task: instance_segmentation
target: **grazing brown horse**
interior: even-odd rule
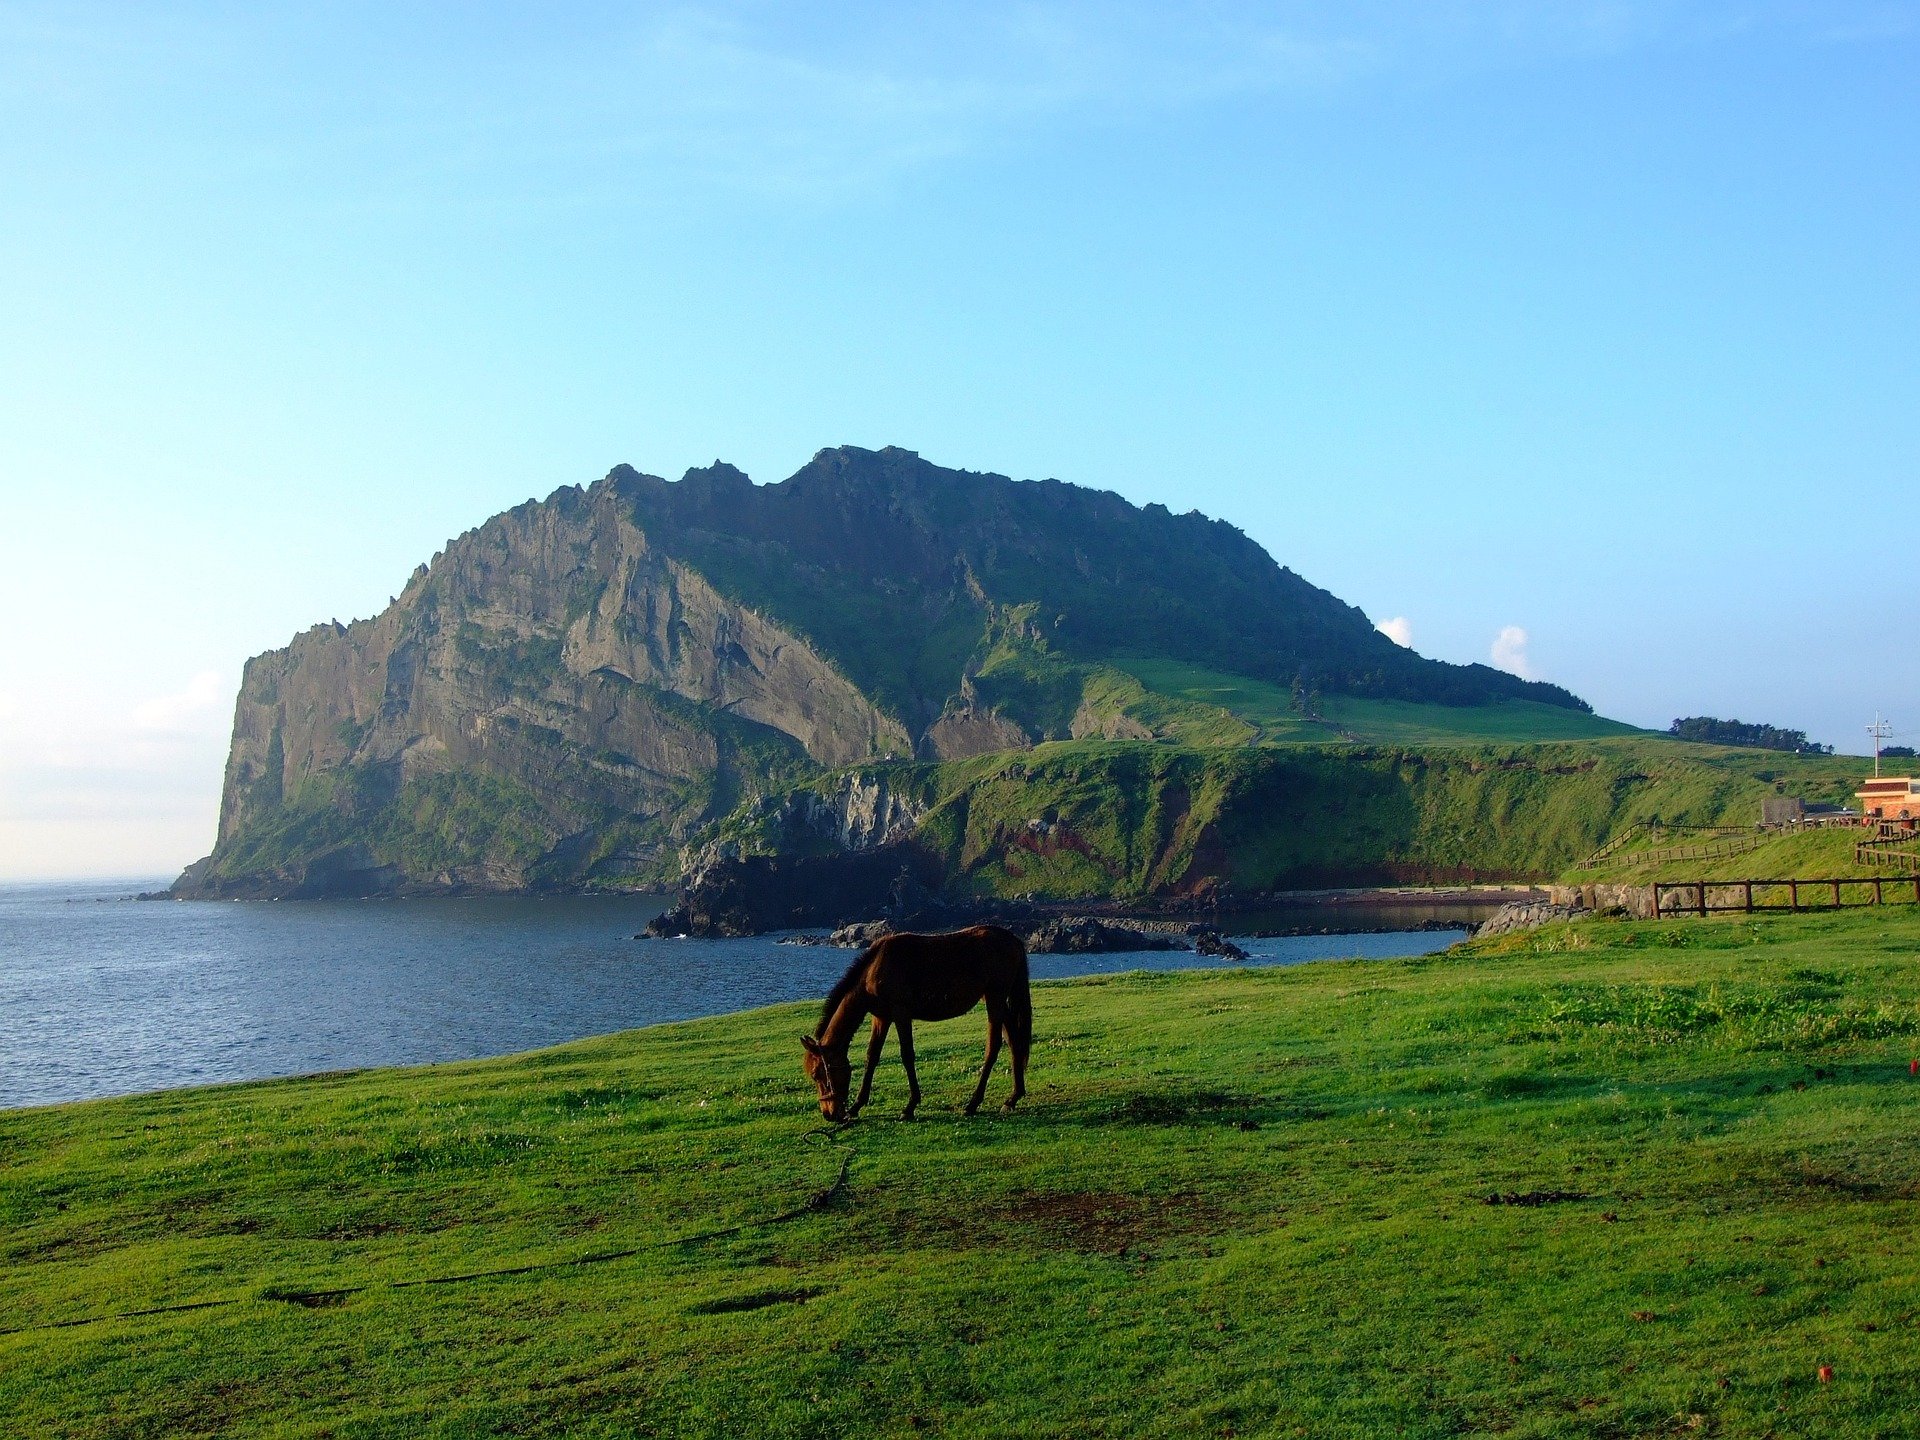
[[[827,997],[815,1035],[803,1037],[805,1073],[817,1086],[822,1114],[835,1123],[853,1118],[866,1103],[889,1026],[897,1027],[900,1052],[911,1092],[902,1118],[911,1118],[922,1098],[914,1061],[912,1025],[915,1020],[941,1021],[965,1014],[984,998],[987,1010],[988,1030],[985,1064],[964,1113],[972,1116],[980,1104],[1004,1037],[1012,1052],[1013,1090],[1004,1108],[1011,1110],[1022,1096],[1032,1028],[1027,949],[1018,935],[997,926],[979,926],[939,935],[900,933],[885,935],[859,954]],[[851,1070],[848,1050],[853,1034],[868,1015],[873,1016],[864,1076],[857,1096],[848,1104]]]

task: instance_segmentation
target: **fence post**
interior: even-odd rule
[[[1753,910],[1753,884],[1751,880],[1744,883],[1744,901],[1746,913],[1751,914]]]
[[[1798,894],[1799,884],[1798,880],[1788,881],[1790,890],[1790,911],[1797,913],[1800,908]]]
[[[1702,918],[1708,914],[1707,904],[1707,886],[1703,880],[1698,887],[1698,913]]]

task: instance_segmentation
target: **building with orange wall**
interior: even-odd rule
[[[1886,777],[1866,780],[1856,795],[1863,822],[1871,825],[1877,821],[1904,821],[1911,825],[1920,820],[1920,780],[1913,777]]]

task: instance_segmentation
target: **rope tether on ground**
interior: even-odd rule
[[[491,1278],[506,1278],[557,1269],[606,1263],[650,1252],[707,1242],[785,1223],[826,1209],[838,1199],[848,1182],[853,1150],[845,1149],[836,1177],[830,1185],[806,1198],[802,1203],[774,1215],[729,1226],[618,1249],[548,1261],[476,1271],[320,1289],[268,1286],[248,1295],[192,1301],[0,1329],[0,1337],[83,1326],[98,1323],[231,1306],[256,1301],[274,1301],[314,1307],[375,1290],[395,1290],[462,1283]],[[809,1141],[825,1136],[836,1144],[845,1126],[822,1126],[802,1136]]]

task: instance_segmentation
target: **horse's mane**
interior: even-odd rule
[[[824,1033],[828,1024],[842,1002],[858,984],[862,973],[871,957],[875,946],[869,945],[860,951],[826,997],[815,1033],[816,1037]]]

